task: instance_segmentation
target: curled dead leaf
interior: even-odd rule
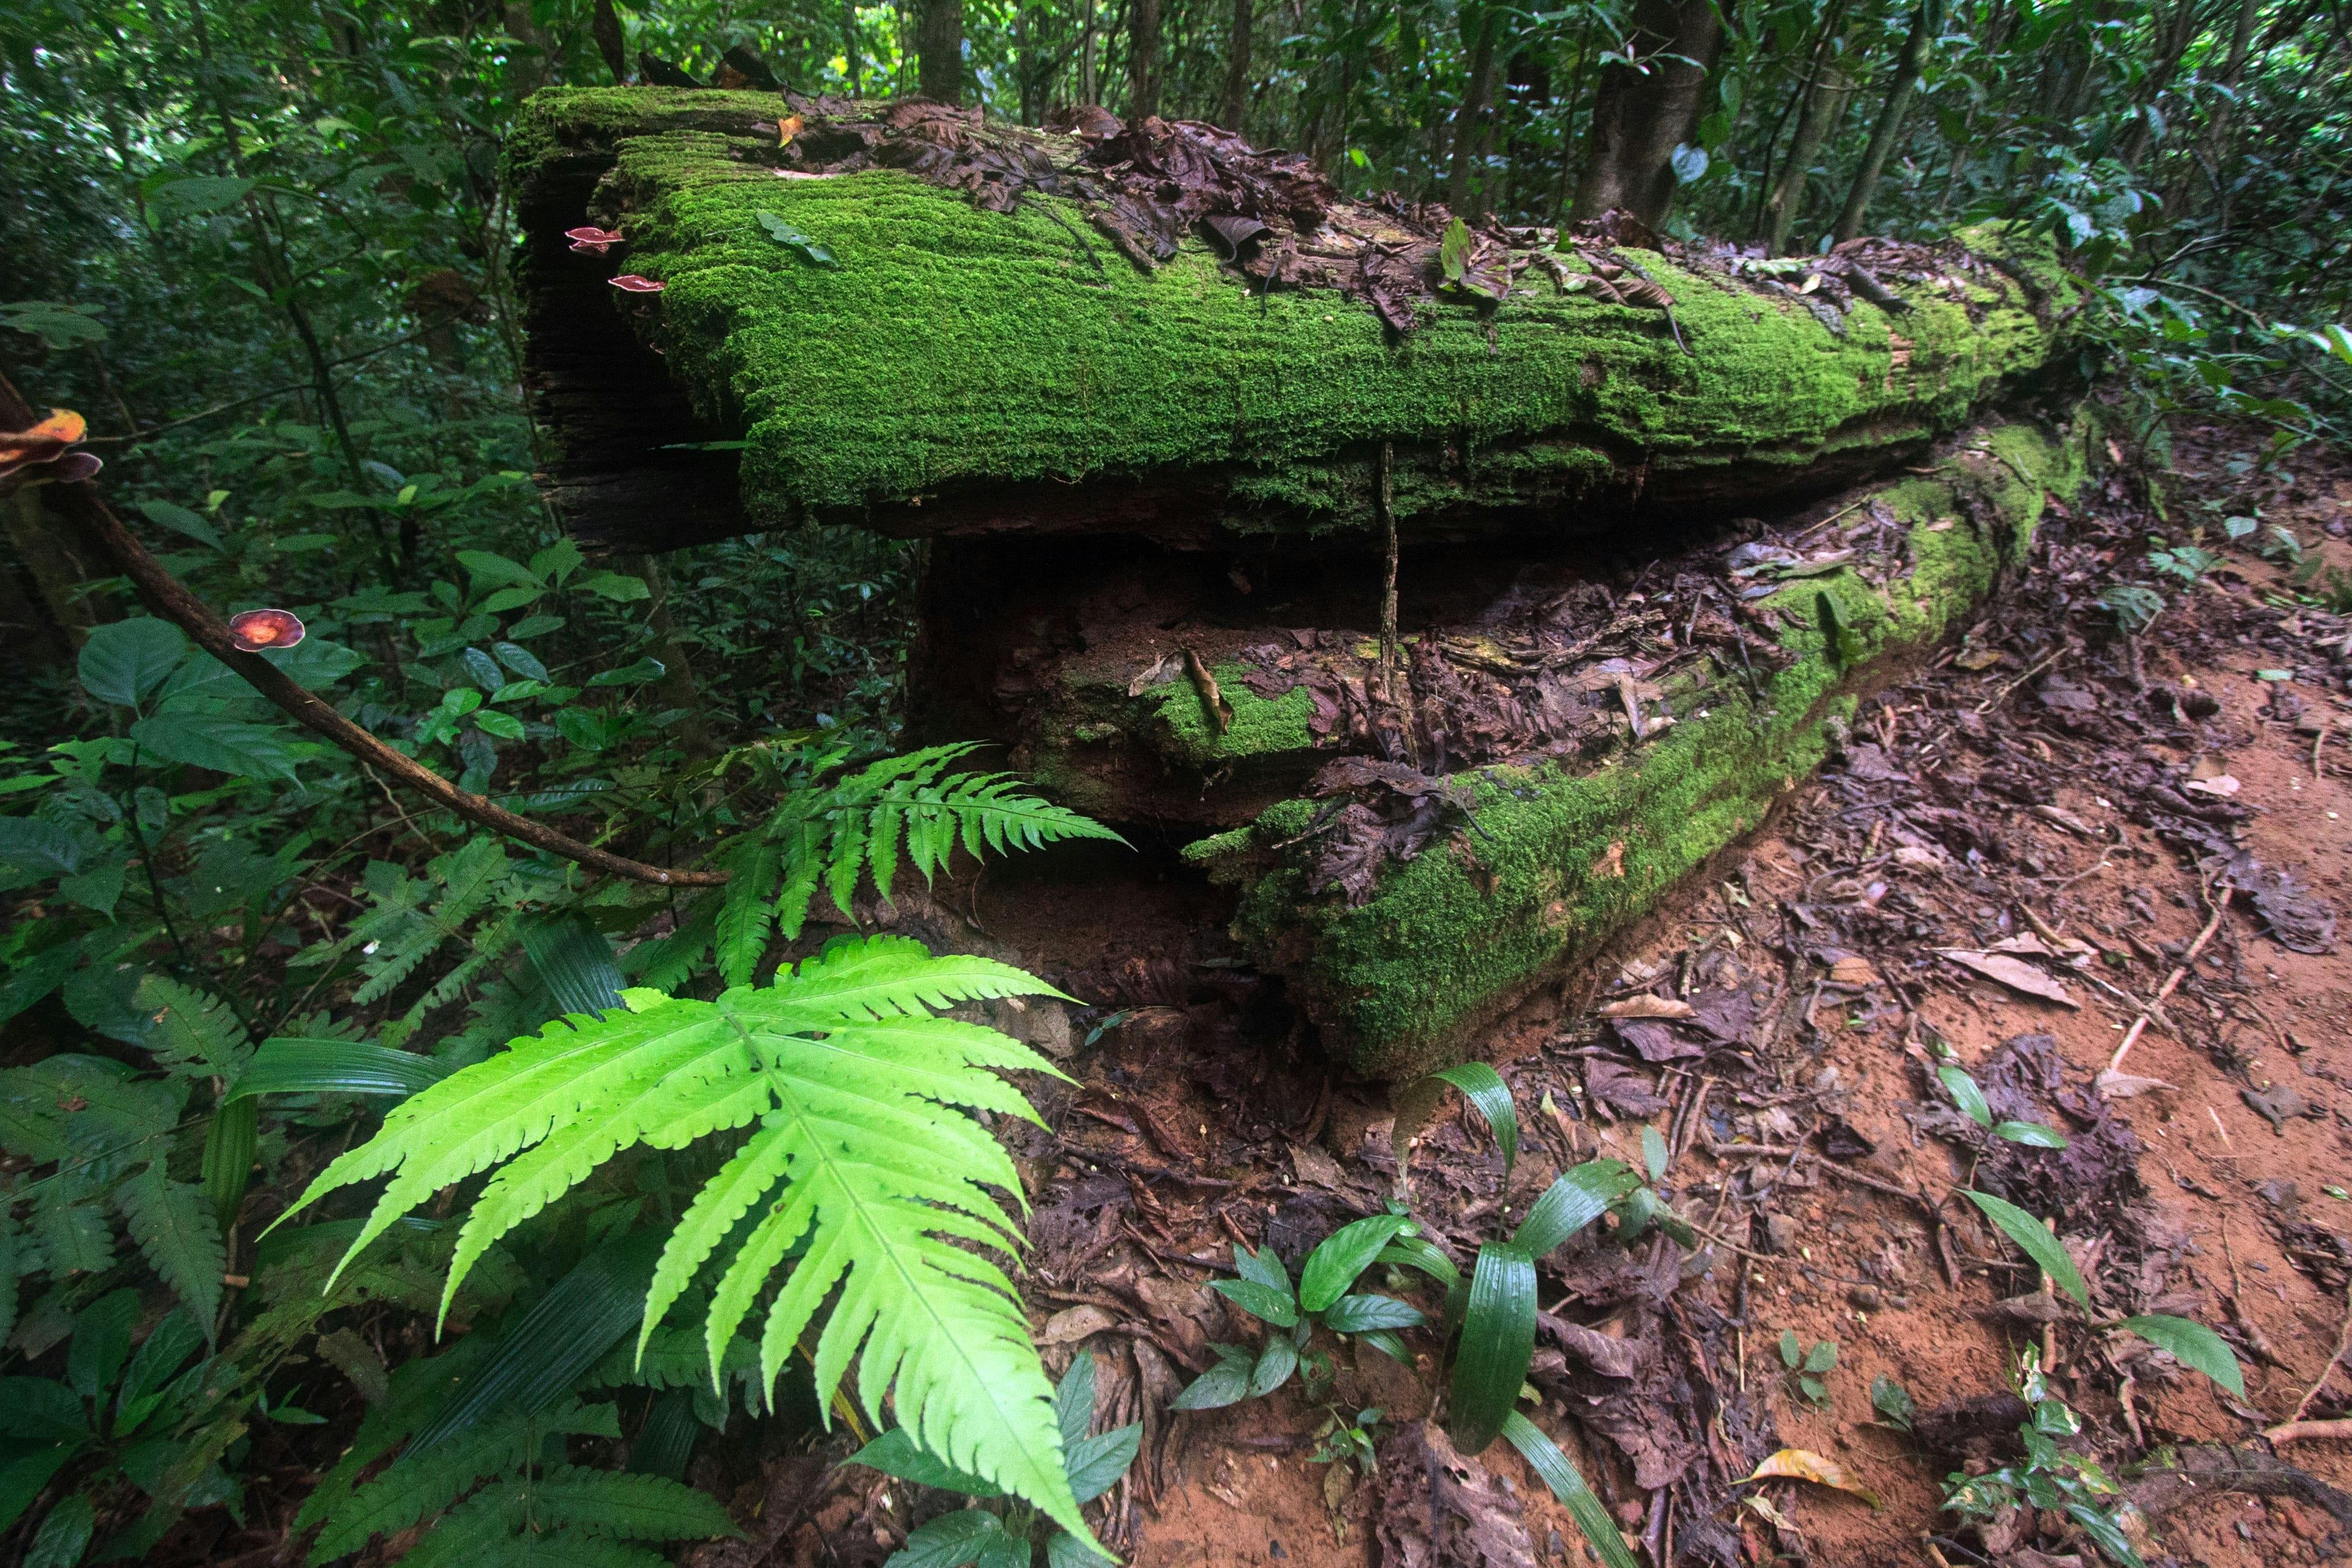
[[[1616,1019],[1690,1019],[1696,1016],[1690,1003],[1678,999],[1644,994],[1620,999],[1604,1004],[1595,1010],[1600,1017]]]
[[[1839,1463],[1808,1450],[1787,1447],[1768,1457],[1745,1481],[1776,1479],[1798,1479],[1830,1487],[1858,1497],[1875,1510],[1883,1506],[1877,1495],[1859,1484]]]
[[[1073,1344],[1116,1327],[1117,1320],[1104,1308],[1090,1304],[1079,1304],[1053,1314],[1037,1334],[1037,1342],[1044,1347]]]
[[[2061,984],[2021,959],[2008,954],[1969,950],[1938,949],[1940,957],[2015,991],[2073,1009],[2081,1005]]]

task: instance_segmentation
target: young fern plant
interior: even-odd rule
[[[944,744],[882,760],[824,783],[839,763],[839,753],[819,755],[759,826],[721,847],[712,860],[731,873],[724,888],[702,899],[654,955],[648,983],[668,984],[715,947],[719,972],[730,986],[750,981],[772,933],[796,940],[820,890],[847,917],[862,876],[887,899],[904,859],[928,884],[961,847],[976,858],[1076,838],[1126,842],[1108,826],[1023,791],[1016,776],[999,773],[950,773],[951,765],[979,748],[975,742]]]
[[[1072,1493],[1052,1396],[1013,1282],[991,1255],[1016,1255],[1024,1237],[997,1194],[1022,1194],[1018,1173],[972,1111],[1039,1119],[1003,1072],[1060,1073],[1044,1058],[1003,1033],[935,1014],[966,1001],[1063,994],[1015,968],[977,956],[936,956],[907,937],[842,938],[760,985],[750,984],[772,920],[795,934],[820,884],[845,909],[862,870],[887,891],[900,851],[928,877],[961,844],[976,852],[1114,834],[1085,818],[1020,794],[1000,774],[940,781],[960,746],[885,761],[832,786],[794,795],[743,847],[714,921],[727,990],[709,1002],[645,987],[621,992],[623,1009],[573,1013],[415,1093],[388,1113],[378,1134],[321,1172],[287,1216],[348,1184],[390,1177],[341,1265],[440,1190],[495,1167],[459,1229],[441,1310],[491,1246],[630,1148],[677,1149],[716,1133],[751,1129],[741,1147],[691,1201],[666,1242],[646,1300],[637,1355],[698,1279],[709,1289],[703,1339],[716,1385],[731,1342],[758,1310],[759,1379],[768,1392],[830,1300],[811,1354],[820,1409],[828,1409],[855,1360],[857,1400],[879,1426],[887,1401],[911,1443],[1026,1501],[1090,1549],[1096,1545]],[[772,1296],[769,1280],[794,1258]]]

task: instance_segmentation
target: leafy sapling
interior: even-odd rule
[[[2069,1142],[2059,1131],[2042,1123],[2012,1120],[1997,1120],[1981,1089],[1949,1051],[1939,1044],[1939,1063],[1936,1069],[1937,1078],[1958,1108],[1981,1127],[2004,1140],[2032,1147],[2063,1150]]]
[[[1957,1471],[1948,1477],[1944,1510],[1989,1524],[2023,1507],[2061,1512],[2090,1538],[2103,1555],[2121,1568],[2146,1568],[2105,1500],[2118,1496],[2119,1489],[2093,1458],[2060,1447],[2081,1432],[2081,1419],[2049,1385],[2035,1350],[2028,1347],[2020,1360],[2019,1391],[2032,1414],[2018,1430],[2025,1450],[2022,1458],[1978,1477]]]
[[[918,1484],[955,1491],[999,1507],[974,1507],[943,1514],[913,1530],[885,1568],[1030,1568],[1042,1546],[1048,1568],[1108,1568],[1111,1561],[1024,1502],[1011,1500],[994,1484],[958,1469],[919,1447],[904,1428],[895,1428],[870,1441],[851,1461]],[[1055,1389],[1054,1402],[1069,1493],[1081,1506],[1099,1497],[1118,1483],[1139,1456],[1142,1428],[1139,1422],[1099,1433],[1091,1431],[1097,1378],[1095,1357],[1089,1350],[1077,1355]]]
[[[1792,1329],[1783,1331],[1779,1344],[1779,1352],[1793,1387],[1818,1409],[1830,1404],[1824,1376],[1837,1365],[1838,1349],[1833,1340],[1816,1341],[1808,1350]]]
[[[1429,1321],[1420,1310],[1392,1297],[1352,1289],[1360,1278],[1395,1241],[1413,1239],[1417,1228],[1406,1215],[1382,1214],[1354,1221],[1325,1239],[1306,1258],[1295,1289],[1284,1261],[1269,1247],[1254,1252],[1235,1243],[1234,1252],[1239,1278],[1213,1281],[1211,1288],[1276,1331],[1255,1352],[1236,1345],[1215,1345],[1218,1362],[1179,1395],[1173,1407],[1191,1411],[1217,1408],[1273,1393],[1301,1371],[1310,1397],[1319,1397],[1333,1377],[1330,1358],[1311,1342],[1316,1327],[1359,1338],[1409,1366],[1412,1360],[1397,1331],[1423,1326]]]

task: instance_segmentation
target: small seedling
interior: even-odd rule
[[[1829,1400],[1824,1376],[1837,1365],[1838,1349],[1833,1340],[1817,1341],[1807,1350],[1793,1330],[1784,1330],[1779,1343],[1780,1355],[1796,1389],[1816,1407],[1826,1407]]]
[[[917,1445],[904,1428],[893,1428],[866,1445],[850,1461],[910,1481],[1003,1504],[1002,1509],[969,1508],[944,1514],[915,1529],[884,1568],[1030,1568],[1041,1545],[1049,1568],[1109,1568],[1110,1561],[1087,1548],[1076,1536],[1055,1527],[1026,1502],[1005,1499],[1001,1488],[961,1471]],[[1100,1433],[1091,1432],[1097,1384],[1095,1358],[1090,1352],[1077,1355],[1055,1390],[1055,1408],[1062,1439],[1066,1471],[1074,1499],[1082,1505],[1108,1492],[1123,1477],[1139,1452],[1142,1428],[1139,1422]]]
[[[1916,1401],[1904,1385],[1890,1376],[1882,1373],[1873,1379],[1870,1390],[1872,1404],[1882,1418],[1883,1424],[1900,1431],[1912,1431],[1917,1414]]]
[[[1957,1471],[1948,1477],[1944,1510],[1990,1523],[2022,1507],[2062,1512],[2091,1539],[2102,1554],[2122,1568],[2146,1568],[2103,1500],[2118,1495],[2119,1489],[2092,1458],[2061,1448],[2060,1442],[2080,1434],[2081,1419],[2048,1384],[2036,1351],[2030,1347],[2021,1354],[2018,1388],[2032,1415],[2018,1429],[2025,1451],[2023,1458],[1978,1477]]]
[[[1319,1445],[1309,1457],[1314,1463],[1353,1463],[1361,1478],[1370,1478],[1376,1471],[1376,1454],[1372,1430],[1384,1419],[1385,1412],[1380,1407],[1365,1407],[1349,1415],[1339,1406],[1329,1406],[1326,1419],[1316,1434]]]
[[[1396,1332],[1425,1324],[1423,1313],[1393,1297],[1351,1289],[1360,1277],[1392,1243],[1415,1237],[1417,1226],[1402,1214],[1382,1214],[1354,1222],[1324,1239],[1305,1260],[1295,1289],[1284,1261],[1270,1247],[1253,1252],[1237,1243],[1233,1247],[1238,1279],[1214,1280],[1210,1287],[1276,1330],[1258,1351],[1224,1343],[1213,1346],[1219,1361],[1178,1396],[1173,1407],[1187,1410],[1213,1409],[1271,1394],[1300,1372],[1309,1398],[1320,1398],[1334,1375],[1330,1357],[1311,1344],[1316,1327],[1360,1339],[1410,1366],[1412,1357]]]

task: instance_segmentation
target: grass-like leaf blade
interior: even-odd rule
[[[1570,1515],[1606,1568],[1640,1568],[1603,1505],[1559,1447],[1528,1417],[1514,1409],[1503,1423],[1502,1435],[1510,1441]]]
[[[1536,1270],[1531,1254],[1513,1243],[1489,1243],[1481,1247],[1474,1271],[1450,1387],[1449,1434],[1461,1452],[1475,1456],[1493,1443],[1512,1411],[1532,1359],[1537,1302]]]

